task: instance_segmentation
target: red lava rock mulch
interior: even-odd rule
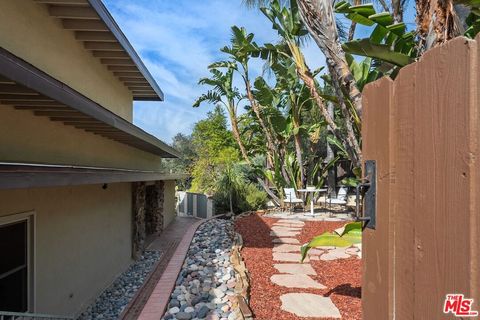
[[[249,272],[251,280],[251,291],[250,306],[255,315],[256,319],[269,320],[283,320],[304,319],[308,318],[298,317],[291,313],[281,310],[280,296],[285,293],[296,292],[314,293],[330,297],[340,311],[342,318],[350,320],[361,319],[361,260],[353,258],[330,261],[311,261],[310,263],[318,275],[311,278],[325,285],[328,289],[297,289],[274,285],[269,278],[274,274],[279,274],[273,266],[274,262],[272,254],[273,243],[270,234],[270,227],[279,219],[265,218],[257,214],[248,216],[241,218],[235,222],[235,230],[243,236],[244,246],[241,253]],[[296,238],[302,243],[308,242],[313,237],[327,231],[331,231],[344,225],[344,222],[320,222],[306,221],[301,234]],[[328,318],[320,318],[323,320]]]

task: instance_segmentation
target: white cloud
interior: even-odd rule
[[[197,86],[198,78],[208,75],[207,66],[217,60],[226,59],[219,49],[229,43],[231,25],[243,26],[250,32],[255,33],[255,41],[260,44],[277,41],[277,35],[266,18],[258,10],[245,8],[240,0],[206,0],[202,1],[186,0],[159,0],[155,1],[141,0],[103,0],[129,40],[137,51],[165,94],[165,102],[136,102],[134,112],[134,122],[145,130],[168,142],[177,132],[190,133],[195,122],[205,117],[206,112],[213,108],[206,105],[194,110],[191,106],[196,98],[208,88]],[[312,69],[323,63],[321,54],[313,42],[305,50],[305,55]],[[259,61],[254,61],[251,72],[253,78],[261,74],[263,64]],[[240,87],[241,82],[236,81]]]

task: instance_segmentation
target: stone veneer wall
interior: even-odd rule
[[[164,192],[165,186],[164,181],[156,181],[153,185],[147,186],[146,191],[146,214],[145,219],[146,235],[158,235],[162,233],[164,220],[163,214],[164,208]]]
[[[132,185],[132,247],[132,256],[136,261],[140,258],[143,252],[145,244],[145,225],[146,183],[144,182],[133,182]]]

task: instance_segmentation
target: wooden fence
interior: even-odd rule
[[[473,307],[480,312],[480,267],[479,261],[480,249],[480,167],[479,163],[480,119],[480,36],[476,41],[458,38],[428,52],[418,62],[403,68],[394,81],[384,78],[369,85],[364,89],[363,142],[363,160],[376,160],[377,173],[376,214],[376,229],[365,229],[363,240],[364,259],[363,264],[362,302],[364,319],[451,319],[455,317],[442,313],[446,294],[459,293],[475,300]]]

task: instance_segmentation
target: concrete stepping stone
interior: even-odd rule
[[[274,226],[270,229],[272,230],[287,231],[300,231],[303,229],[300,227],[292,227],[278,226]]]
[[[348,258],[351,256],[345,252],[346,248],[335,248],[337,249],[329,250],[328,253],[330,255],[332,255],[338,258],[339,259],[343,259]]]
[[[318,256],[323,254],[326,252],[323,250],[315,249],[311,249],[308,251],[308,255],[314,255]]]
[[[273,250],[273,252],[300,252],[300,245],[286,244],[277,244],[279,245],[274,245]]]
[[[281,262],[295,262],[299,263],[301,258],[301,257],[300,253],[291,253],[277,252],[273,252],[273,260]],[[307,258],[303,261],[305,262],[309,262],[309,257],[305,257]]]
[[[291,223],[276,223],[271,226],[278,227],[289,227],[302,228],[305,226],[303,225]]]
[[[352,255],[356,255],[360,250],[357,248],[347,248],[346,250],[345,248],[345,253]]]
[[[300,243],[299,240],[298,240],[294,238],[276,238],[272,239],[272,242],[275,243],[294,244],[298,244]]]
[[[290,222],[280,221],[278,221],[273,224],[274,225],[285,226],[289,226],[304,227],[304,223],[295,223],[294,221]]]
[[[323,261],[331,261],[339,259],[336,256],[328,254],[324,254],[320,256],[319,259]]]
[[[327,261],[335,260],[340,259],[345,259],[350,258],[350,255],[347,254],[343,252],[344,253],[337,251],[332,250],[320,256],[320,260]]]
[[[314,248],[317,248],[315,249],[323,250],[327,250],[336,249],[336,247],[334,246],[319,246]]]
[[[303,274],[276,274],[271,276],[270,280],[275,284],[286,287],[291,288],[314,289],[325,289],[326,287],[313,279],[307,275]]]
[[[306,224],[302,221],[295,220],[291,219],[281,219],[283,220],[279,220],[275,223],[287,223],[291,224],[302,225],[302,226]]]
[[[271,231],[270,234],[271,236],[278,237],[293,237],[297,236],[300,232],[298,231],[292,232],[294,231],[281,231],[277,230],[275,231]]]
[[[285,273],[297,275],[299,274],[310,275],[316,275],[315,271],[310,264],[296,264],[285,263],[281,264],[274,264],[274,267],[281,273]]]
[[[341,315],[338,309],[334,304],[329,297],[325,297],[318,295],[307,293],[287,293],[280,297],[282,304],[281,309],[291,313],[299,317],[314,317],[319,318],[323,317],[328,318],[336,318],[340,319]]]

